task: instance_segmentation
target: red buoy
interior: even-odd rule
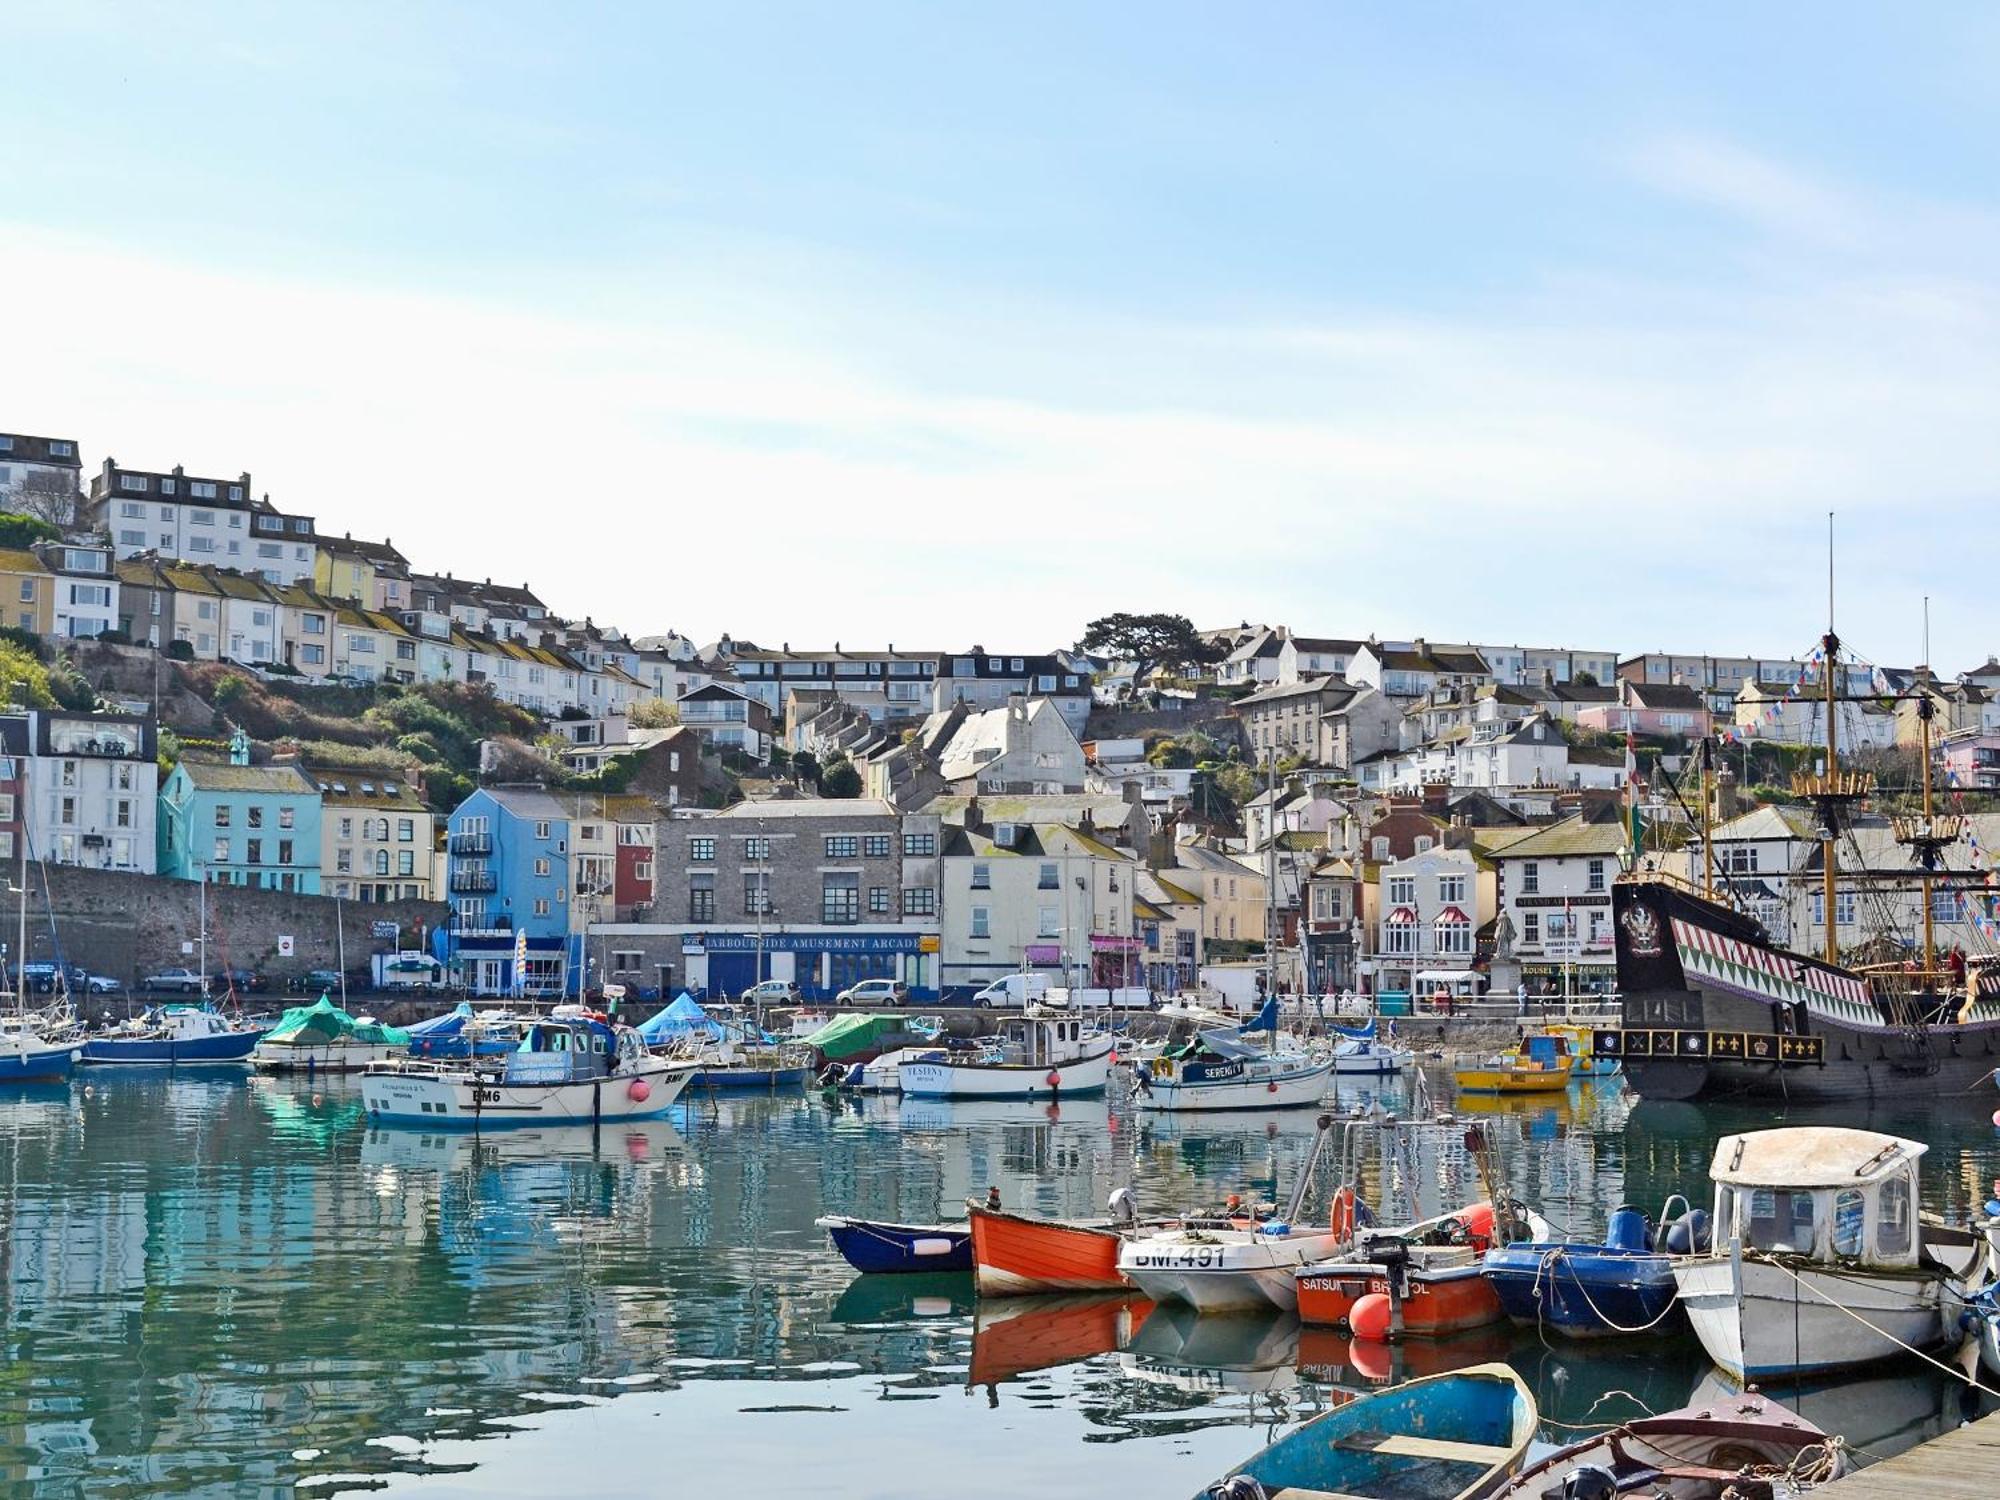
[[[651,1086],[648,1080],[641,1078],[632,1081],[628,1087],[628,1098],[635,1103],[643,1103],[649,1098],[651,1091]]]
[[[1375,1292],[1366,1294],[1355,1301],[1350,1309],[1348,1322],[1352,1333],[1356,1339],[1380,1342],[1385,1339],[1390,1329],[1392,1311],[1389,1297],[1384,1293]]]

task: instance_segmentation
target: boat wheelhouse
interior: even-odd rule
[[[1722,1137],[1709,1172],[1715,1186],[1711,1251],[1672,1263],[1679,1299],[1707,1353],[1723,1371],[1745,1380],[1845,1368],[1937,1346],[1947,1338],[1946,1295],[1984,1265],[1987,1249],[1981,1236],[1919,1220],[1918,1169],[1926,1144],[1864,1130],[1829,1127],[1793,1127]]]

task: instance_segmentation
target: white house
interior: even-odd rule
[[[1470,850],[1433,847],[1412,857],[1384,865],[1378,872],[1380,895],[1374,945],[1377,990],[1412,992],[1419,987],[1417,977],[1425,972],[1471,970],[1476,953],[1479,922],[1480,869]]]
[[[1293,683],[1326,676],[1344,679],[1354,655],[1364,643],[1356,640],[1291,636],[1285,639],[1278,652],[1276,683]]]
[[[995,822],[973,829],[947,825],[943,830],[940,913],[943,983],[949,989],[976,988],[1007,973],[1041,969],[1057,982],[1144,983],[1145,962],[1134,927],[1140,865],[1132,856],[1085,830],[1067,825]]]
[[[119,627],[119,583],[110,546],[87,543],[38,543],[33,550],[54,573],[54,634],[61,638],[92,638]]]
[[[74,498],[80,494],[80,461],[75,441],[22,434],[0,433],[0,509],[16,510],[26,495],[52,498],[63,494]]]
[[[1615,985],[1611,893],[1629,837],[1622,821],[1614,816],[1595,821],[1579,814],[1549,826],[1493,852],[1492,858],[1498,870],[1498,908],[1507,922],[1524,978],[1551,991],[1561,991],[1566,979],[1573,990],[1608,989]]]
[[[92,481],[84,515],[91,525],[110,534],[117,557],[122,560],[151,550],[164,557],[250,570],[282,583],[310,580],[316,567],[317,537],[312,517],[282,515],[265,500],[254,497],[248,472],[232,480],[191,476],[178,466],[166,473],[122,468],[109,458]]]
[[[1086,763],[1080,743],[1053,700],[1014,698],[999,708],[969,715],[940,751],[939,772],[954,792],[1051,794],[1082,791]]]
[[[18,828],[23,811],[33,855],[53,863],[153,873],[157,871],[156,820],[159,782],[156,731],[152,720],[136,716],[45,710],[29,710],[0,717],[0,742],[13,765],[20,809],[9,805],[0,819]],[[9,835],[7,854],[18,854]]]

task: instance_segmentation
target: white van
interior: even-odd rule
[[[1050,989],[1051,982],[1048,975],[1024,972],[1000,976],[975,993],[971,1003],[978,1008],[1022,1008],[1032,1003],[1041,1001]]]

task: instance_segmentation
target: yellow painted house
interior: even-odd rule
[[[23,549],[0,548],[0,622],[46,636],[52,634],[54,625],[55,575],[34,553]]]

